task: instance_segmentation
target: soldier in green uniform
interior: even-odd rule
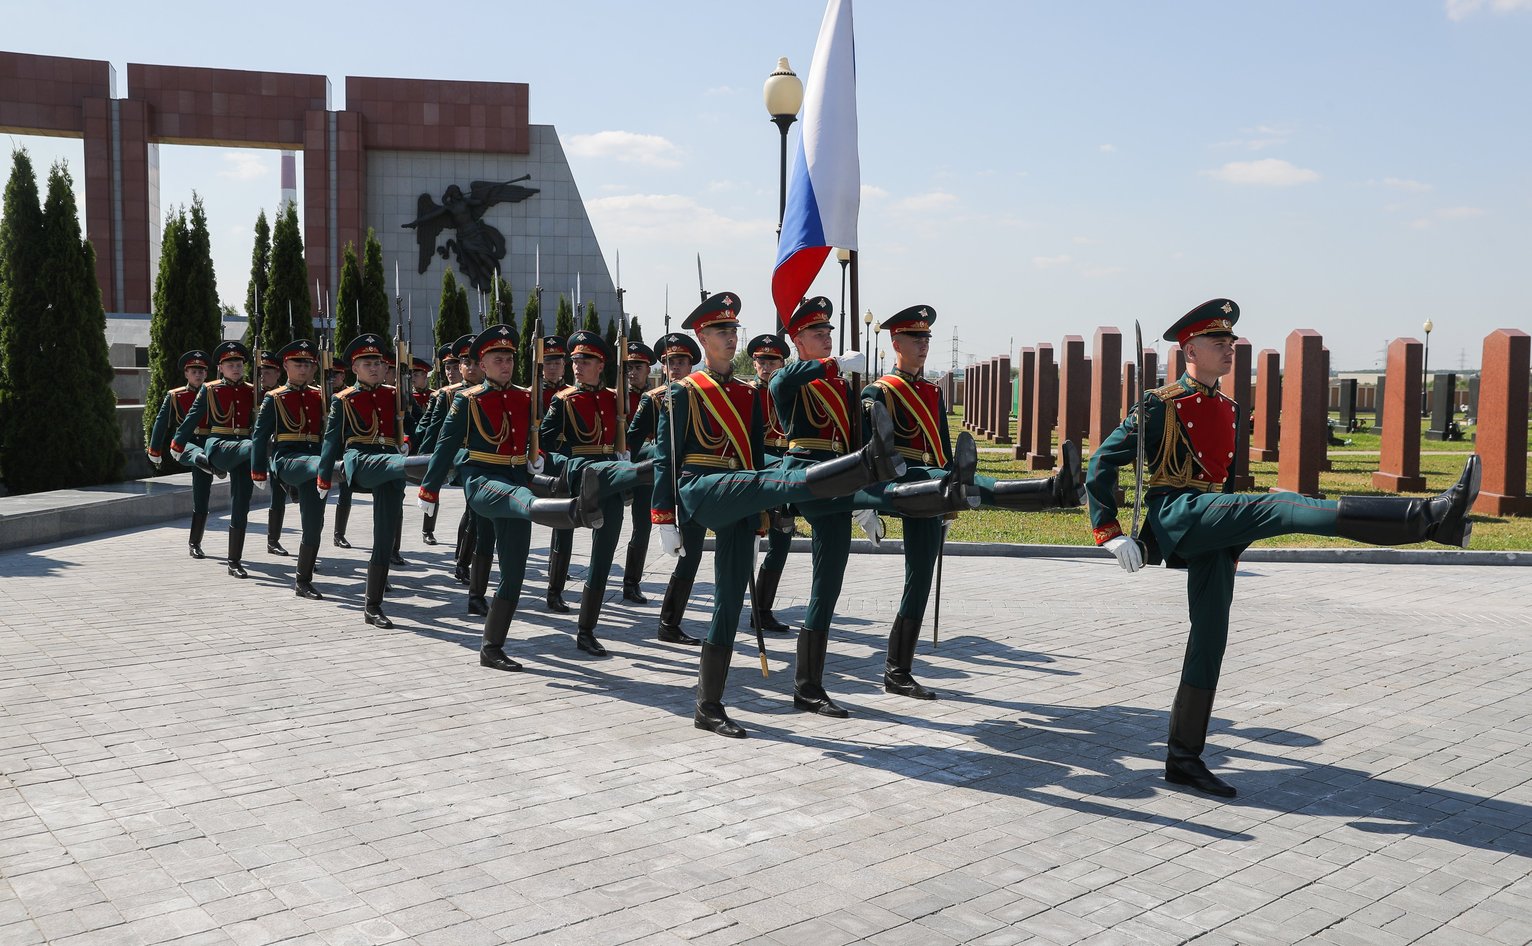
[[[267,548],[268,554],[283,556],[290,554],[279,542],[285,518],[285,511],[288,497],[285,490],[279,489],[272,493],[268,510]],[[275,353],[262,349],[259,353],[259,363],[257,395],[258,406],[263,397],[281,383],[282,367]]]
[[[693,521],[716,535],[714,610],[701,657],[694,726],[728,737],[741,739],[746,732],[727,717],[722,700],[735,634],[750,574],[756,534],[762,530],[762,513],[774,507],[849,494],[867,485],[901,475],[905,466],[895,447],[891,422],[881,407],[873,408],[868,443],[856,452],[802,468],[767,467],[764,452],[764,423],[758,391],[732,373],[738,337],[739,296],[726,292],[708,297],[690,314],[683,326],[697,334],[704,356],[704,368],[670,385],[656,435],[658,445],[652,514],[666,555],[683,553],[678,522]]]
[[[1201,758],[1225,649],[1237,560],[1249,543],[1288,533],[1337,536],[1383,546],[1428,541],[1465,548],[1472,528],[1467,516],[1479,489],[1480,459],[1471,454],[1457,484],[1433,499],[1347,495],[1334,502],[1290,493],[1237,494],[1233,491],[1232,466],[1240,424],[1240,408],[1219,389],[1220,379],[1232,369],[1238,305],[1220,297],[1192,309],[1165,332],[1164,339],[1178,343],[1187,358],[1187,372],[1166,386],[1147,392],[1126,420],[1092,453],[1086,482],[1095,543],[1108,549],[1130,574],[1147,562],[1187,569],[1190,631],[1180,682],[1171,710],[1166,765],[1166,780],[1221,797],[1234,797],[1235,789],[1210,771]],[[1142,436],[1145,527],[1137,537],[1124,534],[1118,519],[1116,492],[1121,468],[1135,465]]]
[[[501,564],[501,580],[487,609],[479,660],[482,666],[505,671],[519,671],[522,666],[505,653],[504,646],[523,584],[533,523],[555,528],[599,527],[602,513],[597,476],[588,477],[578,499],[537,499],[528,488],[528,474],[541,471],[543,460],[528,451],[533,415],[530,390],[513,385],[518,337],[516,330],[508,325],[490,326],[472,341],[468,354],[483,369],[484,381],[455,393],[419,490],[419,505],[428,514],[435,512],[441,490],[454,466],[468,503],[482,519],[492,524]]]
[[[302,529],[294,583],[296,596],[319,600],[322,596],[311,583],[322,531],[325,505],[314,486],[319,474],[319,453],[324,431],[325,411],[322,394],[312,383],[317,367],[317,348],[311,340],[297,339],[276,353],[286,369],[289,381],[266,392],[255,423],[252,438],[251,477],[257,488],[266,489],[269,475],[274,475],[277,481],[273,501],[290,487],[296,490]]]
[[[942,390],[922,375],[929,352],[931,326],[938,316],[932,306],[918,305],[904,309],[880,324],[888,331],[895,356],[894,369],[864,388],[863,397],[886,406],[892,416],[900,451],[912,464],[906,480],[939,479],[948,471],[971,463],[965,456],[964,437],[960,437],[958,457],[954,462]],[[905,588],[889,637],[883,685],[887,693],[934,700],[936,694],[912,678],[913,656],[931,590],[933,575],[951,513],[935,516],[912,491],[908,503],[894,502],[895,511],[903,517]],[[1061,471],[1050,477],[1017,481],[999,481],[973,474],[968,499],[1008,509],[1031,510],[1078,505],[1081,474],[1078,446],[1066,440],[1061,446]],[[875,543],[882,536],[877,506],[870,506],[856,516]],[[924,515],[911,515],[918,508]],[[913,488],[902,484],[899,491]]]
[[[648,601],[641,591],[641,580],[647,556],[651,527],[649,508],[652,495],[652,485],[636,487],[630,498],[631,528],[623,572],[623,599],[632,603],[645,605]],[[655,353],[643,342],[629,341],[624,361],[628,398],[628,444],[630,455],[639,460],[652,460],[655,453],[652,442],[634,441],[632,431],[649,387],[650,369],[655,360]]]
[[[349,480],[343,480],[339,486],[333,526],[332,544],[336,547],[348,549],[352,547],[346,536],[352,505],[352,488]],[[348,370],[343,353],[335,357],[330,373],[329,388],[331,395],[345,389],[345,380]]]
[[[604,524],[593,532],[591,554],[577,621],[577,647],[592,656],[604,656],[607,652],[594,633],[622,524],[622,495],[652,482],[653,461],[631,462],[631,454],[618,443],[617,391],[601,385],[605,364],[615,356],[607,342],[596,332],[580,330],[569,336],[565,346],[573,365],[575,384],[556,393],[540,426],[542,450],[559,456],[560,478],[570,493],[579,492],[584,481],[597,477]]]
[[[435,445],[427,441],[428,434],[437,426],[435,415],[442,388],[456,384],[460,381],[459,362],[450,343],[440,346],[435,354],[443,383],[442,387],[430,392],[424,413],[418,424],[420,436],[412,442],[419,453],[429,454]],[[423,518],[422,531],[423,544],[433,546],[439,543],[434,535],[436,516],[434,511]]]
[[[767,534],[767,550],[757,572],[751,609],[752,627],[759,623],[761,630],[781,633],[789,631],[790,627],[776,618],[773,612],[775,598],[794,534],[794,521],[790,509],[772,510],[771,525]],[[752,338],[746,346],[756,372],[754,384],[759,394],[765,426],[764,437],[765,455],[769,463],[779,463],[788,448],[788,435],[777,412],[769,391],[770,378],[784,365],[788,352],[787,345],[776,335],[767,333]]]
[[[342,462],[347,480],[357,490],[371,491],[373,498],[373,544],[368,568],[363,617],[367,624],[386,629],[394,626],[382,609],[396,527],[402,511],[408,447],[396,389],[383,383],[392,350],[387,339],[374,333],[362,333],[346,347],[345,358],[356,378],[356,384],[332,395],[316,479],[318,494],[323,498],[331,488],[334,466]]]
[[[146,448],[146,454],[156,469],[160,469],[173,431],[179,428],[207,377],[210,356],[203,350],[193,350],[183,354],[177,363],[187,383],[166,393],[158,412]],[[204,559],[201,543],[209,510],[210,492],[214,474],[196,466],[188,466],[192,476],[193,511],[188,543],[190,558]],[[189,435],[191,442],[199,446],[204,445],[207,429],[196,429]]]
[[[482,382],[483,378],[476,360],[471,358],[469,351],[475,336],[469,334],[458,337],[450,345],[452,356],[449,383],[437,391],[421,422],[418,449],[421,454],[434,453],[437,438],[457,393],[466,388]],[[473,510],[465,508],[459,522],[454,553],[456,581],[470,587],[469,614],[487,614],[487,604],[483,598],[488,582],[488,571],[493,559],[483,565],[482,582],[476,585],[472,576],[472,560],[476,546],[477,533]],[[475,600],[475,587],[479,591]]]
[[[822,678],[829,633],[849,556],[853,509],[866,508],[917,517],[937,516],[967,508],[978,455],[971,437],[962,435],[950,469],[922,467],[910,463],[897,482],[872,484],[849,496],[799,505],[812,530],[812,577],[808,607],[798,639],[794,702],[797,709],[839,718],[850,715],[825,692]],[[799,359],[773,375],[771,393],[789,437],[784,465],[806,465],[841,455],[849,449],[861,426],[862,404],[851,385],[850,376],[865,369],[865,356],[855,351],[833,357],[832,302],[822,295],[802,302],[788,319],[785,330],[792,339]],[[896,418],[894,428],[897,442],[900,427]]]
[[[208,472],[235,474],[231,481],[231,510],[227,566],[229,575],[242,579],[248,576],[241,563],[253,485],[249,478],[250,436],[255,409],[255,388],[243,378],[250,351],[241,343],[227,340],[215,348],[213,354],[220,376],[199,389],[171,444],[171,455],[178,461],[197,466]],[[199,446],[194,440],[203,427],[208,431],[205,443]]]
[[[655,439],[660,416],[667,406],[665,397],[669,384],[687,377],[701,359],[701,351],[690,337],[680,333],[669,333],[658,338],[655,349],[665,375],[665,382],[646,392],[631,420],[628,433],[629,446],[646,459],[658,456],[658,444]],[[676,560],[661,603],[657,639],[662,642],[700,647],[701,640],[685,632],[680,625],[700,563],[707,529],[693,521],[679,523],[683,552]]]
[[[557,613],[568,613],[571,609],[562,597],[572,553],[574,530],[560,530],[552,531],[548,550],[547,583],[545,603],[548,610]],[[545,417],[557,394],[565,388],[568,361],[564,337],[551,335],[542,338],[541,393],[543,404],[541,416]],[[539,444],[550,475],[557,477],[563,473],[563,457],[556,451],[550,451],[548,444]]]

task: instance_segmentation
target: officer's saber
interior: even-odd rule
[[[1145,362],[1140,323],[1135,319],[1135,334],[1137,370],[1137,376],[1135,437],[1136,447],[1134,473],[1135,488],[1130,537],[1147,552],[1146,544],[1138,539],[1140,528],[1146,459],[1146,447],[1143,435],[1143,403],[1146,390]]]

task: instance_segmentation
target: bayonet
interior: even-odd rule
[[[1134,499],[1131,524],[1131,538],[1147,551],[1147,545],[1139,539],[1143,494],[1145,486],[1146,446],[1144,436],[1144,401],[1147,388],[1144,352],[1140,323],[1135,319],[1135,336],[1137,368],[1136,399],[1135,439],[1136,445],[1134,472]]]

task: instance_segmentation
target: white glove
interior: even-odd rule
[[[526,466],[528,473],[541,475],[545,467],[545,461],[542,455],[539,454],[529,458]]]
[[[1129,573],[1133,573],[1144,566],[1142,551],[1137,541],[1130,537],[1122,535],[1109,540],[1101,546],[1113,554],[1122,568]]]
[[[437,503],[428,500],[422,497],[417,497],[417,505],[423,512],[425,516],[431,516],[435,514],[437,509]]]
[[[683,540],[679,528],[672,524],[663,524],[658,526],[659,537],[663,554],[675,557],[684,557],[686,553],[683,544]]]
[[[400,455],[408,456],[410,452],[410,446],[408,442],[398,444],[398,451]]]
[[[252,477],[255,488],[262,491],[266,491],[268,488],[268,481],[265,479],[255,479]]]
[[[875,509],[863,509],[855,511],[854,518],[857,524],[875,547],[879,546],[886,533],[886,527]]]
[[[156,469],[160,469],[162,465],[163,459],[161,456],[149,456],[150,461]]]
[[[172,457],[176,462],[180,463],[185,453],[185,450],[177,450],[172,446],[170,452]]]
[[[322,501],[326,499],[330,489],[325,487],[320,487],[316,485],[316,489],[318,496]]]
[[[857,351],[852,351],[834,357],[841,372],[846,373],[859,373],[865,371],[867,363],[866,355]]]
[[[618,461],[629,462],[631,459],[631,455],[630,451],[624,450],[615,452],[615,456]]]

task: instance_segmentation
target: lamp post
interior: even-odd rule
[[[836,256],[840,265],[842,278],[841,289],[839,335],[839,347],[838,354],[844,354],[845,350],[847,269],[851,259],[851,251],[843,248],[837,248]]]
[[[777,69],[769,75],[763,87],[763,99],[771,121],[777,125],[780,131],[779,192],[779,220],[777,232],[780,237],[785,208],[787,165],[787,143],[789,127],[795,122],[803,100],[803,83],[791,69],[785,56],[778,59]]]
[[[1428,318],[1423,324],[1422,328],[1425,334],[1422,369],[1422,402],[1421,417],[1429,416],[1430,412],[1427,388],[1429,349],[1429,338],[1434,326],[1432,320]]]
[[[873,314],[870,308],[864,313],[863,321],[869,334],[874,332],[873,323]],[[874,344],[872,352],[869,353],[869,362],[872,366],[874,376],[877,376],[875,357],[876,346]]]

